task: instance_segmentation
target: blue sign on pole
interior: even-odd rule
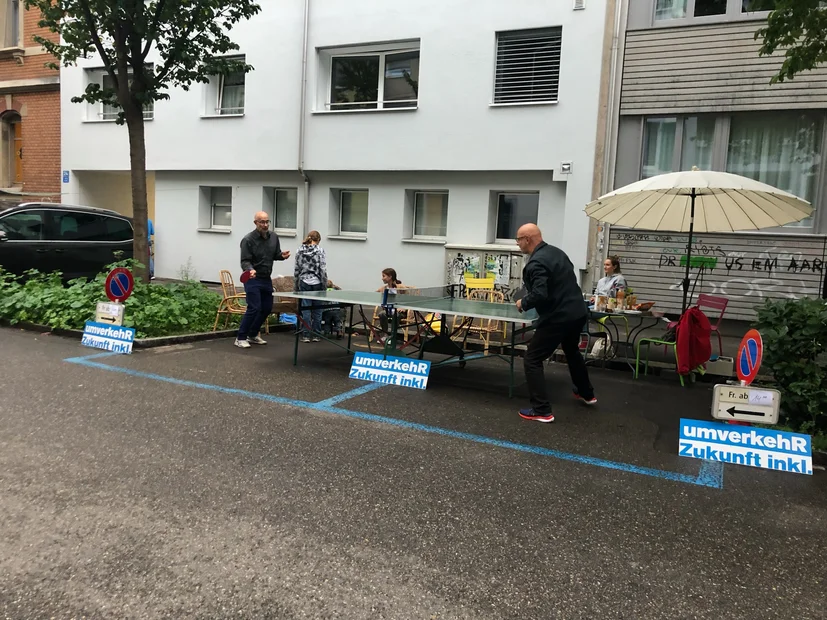
[[[69,183],[70,177],[70,173],[68,170],[64,170],[63,173],[62,177],[63,183]]]

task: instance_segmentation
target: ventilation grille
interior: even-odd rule
[[[495,83],[494,103],[500,104],[534,102],[555,102],[558,97],[562,36],[562,27],[556,27],[538,30],[515,31],[497,34],[497,59]]]

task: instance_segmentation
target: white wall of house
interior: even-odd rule
[[[445,243],[502,248],[495,235],[497,192],[539,192],[537,221],[549,240],[565,249],[578,269],[586,267],[588,223],[582,207],[591,200],[601,72],[605,1],[591,0],[585,10],[573,10],[573,2],[466,0],[451,2],[424,0],[412,8],[376,0],[310,0],[304,110],[301,106],[304,0],[262,3],[262,13],[232,32],[254,71],[246,75],[244,114],[215,116],[215,86],[194,85],[190,91],[173,90],[169,101],[158,102],[146,124],[147,168],[156,172],[156,275],[174,277],[189,259],[203,280],[216,280],[220,269],[238,270],[238,243],[252,227],[252,215],[265,204],[263,187],[296,187],[299,205],[296,236],[283,239],[293,250],[308,228],[320,230],[335,269],[330,275],[343,286],[365,288],[374,285],[382,267],[394,266],[425,286],[445,282]],[[127,129],[102,118],[103,107],[69,102],[92,80],[100,79],[95,58],[62,70],[63,168],[73,172],[63,196],[84,196],[83,177],[88,172],[129,170]],[[385,102],[370,110],[344,110],[330,103],[332,57],[394,52],[402,49],[418,51],[418,94],[410,109],[388,108]],[[562,27],[558,95],[556,102],[494,103],[499,32]],[[439,239],[412,240],[412,196],[415,190],[448,191],[447,227]],[[369,197],[367,232],[358,240],[338,233],[341,189],[368,189]],[[232,187],[232,226],[209,233],[202,187]],[[300,162],[310,181],[309,210],[305,221]],[[392,87],[391,73],[381,73],[379,89]],[[564,161],[571,165],[568,175],[561,170]]]

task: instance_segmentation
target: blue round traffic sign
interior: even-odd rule
[[[763,353],[763,344],[761,335],[756,329],[750,329],[742,340],[738,350],[736,364],[737,377],[748,385],[756,378],[761,364]]]
[[[114,269],[108,274],[105,284],[105,291],[108,298],[113,302],[118,301],[123,302],[130,296],[134,287],[134,280],[130,271],[125,268],[120,267]]]

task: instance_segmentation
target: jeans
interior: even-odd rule
[[[269,278],[250,278],[244,285],[246,296],[246,311],[242,319],[237,338],[239,340],[245,340],[250,336],[254,337],[259,334],[262,325],[273,309],[273,283]]]
[[[323,308],[321,300],[301,300],[302,304],[302,318],[305,325],[309,324],[313,333],[317,334],[321,333],[321,324]],[[321,291],[326,289],[322,283],[316,284],[308,284],[302,280],[299,280],[299,291]],[[312,336],[304,326],[301,333],[305,337]],[[311,304],[315,304],[316,307],[310,309]]]
[[[551,356],[558,346],[561,346],[566,358],[572,381],[579,394],[588,400],[594,396],[594,391],[589,379],[587,367],[579,349],[580,335],[587,319],[583,319],[571,322],[544,324],[538,326],[528,346],[524,360],[524,369],[530,397],[530,403],[535,412],[543,414],[551,412],[544,375],[543,363]]]

